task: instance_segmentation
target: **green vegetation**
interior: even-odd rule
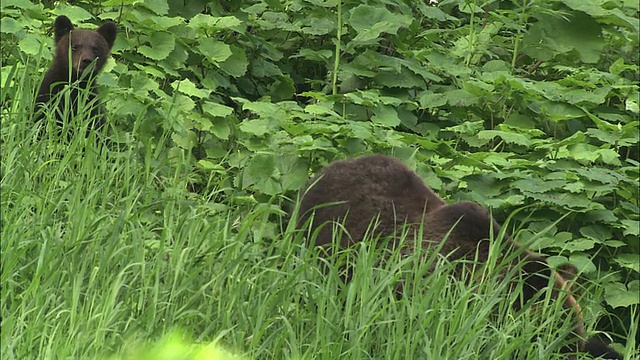
[[[508,306],[510,297],[498,277],[487,276],[485,282],[467,285],[449,279],[450,265],[426,279],[421,274],[432,259],[417,256],[378,265],[383,253],[363,246],[346,253],[357,263],[353,283],[342,286],[336,269],[324,276],[318,268],[316,250],[304,247],[303,233],[293,231],[287,215],[297,191],[313,172],[334,159],[370,152],[392,153],[414,167],[439,194],[450,201],[471,200],[487,206],[518,240],[549,256],[553,266],[568,260],[580,268],[581,300],[588,331],[606,330],[628,358],[636,351],[640,282],[639,195],[638,2],[617,0],[474,1],[446,0],[433,7],[427,1],[373,0],[368,2],[255,0],[210,2],[201,0],[79,1],[73,3],[2,1],[0,90],[2,299],[1,358],[103,358],[123,353],[180,327],[197,343],[215,342],[248,358],[299,359],[371,358],[476,359],[505,358],[556,359],[571,324],[554,303],[516,314]],[[107,18],[117,21],[120,32],[105,71],[100,76],[109,125],[103,133],[67,138],[66,130],[79,135],[89,119],[78,117],[58,133],[31,119],[34,95],[51,58],[51,23],[57,14],[67,15],[77,26],[93,28]],[[392,289],[404,277],[415,294],[398,300]]]

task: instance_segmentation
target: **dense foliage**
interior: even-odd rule
[[[638,2],[623,0],[440,1],[374,0],[363,2],[327,0],[257,0],[208,2],[203,0],[123,0],[32,3],[26,0],[8,0],[1,3],[3,180],[2,207],[12,205],[11,189],[6,189],[7,155],[20,150],[5,148],[8,134],[31,111],[34,93],[52,54],[51,22],[56,15],[66,14],[77,26],[93,28],[106,19],[117,21],[120,31],[110,60],[100,78],[108,114],[110,147],[130,150],[153,170],[153,184],[164,197],[190,203],[205,197],[209,215],[258,206],[272,207],[268,222],[253,225],[262,238],[277,239],[286,205],[313,172],[334,159],[369,152],[391,153],[412,165],[440,195],[451,200],[473,200],[491,208],[501,221],[518,208],[511,229],[522,242],[545,230],[533,247],[550,256],[552,265],[568,261],[578,266],[583,278],[593,280],[604,289],[599,300],[614,315],[601,326],[624,335],[640,302],[639,127]],[[165,215],[151,205],[141,224],[162,224]],[[155,247],[153,239],[144,244]]]

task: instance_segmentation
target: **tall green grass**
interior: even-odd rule
[[[92,137],[85,139],[83,130],[69,139],[51,134],[38,138],[41,124],[34,124],[29,113],[34,84],[16,70],[2,87],[1,170],[2,320],[1,354],[3,359],[88,359],[120,354],[179,327],[201,343],[218,339],[226,347],[258,359],[560,359],[559,350],[573,326],[555,301],[544,295],[535,311],[514,312],[510,305],[516,297],[499,278],[488,273],[481,282],[467,284],[453,279],[453,265],[426,254],[404,257],[361,245],[337,256],[349,257],[353,264],[353,281],[346,285],[340,281],[340,267],[333,266],[323,274],[317,250],[305,247],[302,231],[278,224],[279,234],[271,235],[273,217],[282,217],[278,204],[260,204],[250,208],[229,206],[240,193],[225,187],[227,178],[210,180],[219,187],[210,194],[198,195],[188,192],[190,170],[187,153],[168,162],[158,160],[159,148],[116,139],[108,130],[99,136],[112,140],[108,146]],[[626,346],[629,355],[635,345],[636,323]],[[402,279],[405,295],[399,299],[395,290]],[[587,317],[587,329],[592,329],[597,313]],[[500,272],[500,264],[489,264],[488,268]]]

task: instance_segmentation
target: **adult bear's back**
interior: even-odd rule
[[[299,223],[303,227],[312,216],[311,229],[320,229],[314,243],[316,245],[331,244],[334,222],[344,223],[349,235],[344,234],[341,239],[342,247],[347,247],[353,242],[357,242],[362,240],[373,219],[377,219],[374,236],[388,236],[406,223],[420,224],[424,212],[431,212],[444,205],[444,201],[429,188],[417,174],[400,161],[392,157],[381,155],[372,155],[334,162],[309,182],[307,188],[302,194]]]

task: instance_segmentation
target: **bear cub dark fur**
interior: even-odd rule
[[[113,21],[107,21],[95,30],[75,29],[70,20],[65,16],[58,16],[54,21],[55,51],[52,64],[45,75],[37,96],[35,111],[38,119],[44,118],[45,112],[53,111],[59,126],[69,119],[63,116],[65,107],[69,107],[70,115],[75,117],[79,113],[89,113],[92,122],[90,128],[100,128],[105,122],[101,107],[97,100],[98,88],[94,80],[106,63],[117,34],[117,26]],[[69,99],[72,103],[66,104],[63,96],[59,101],[57,107],[53,107],[57,99],[50,103],[66,86],[71,86]],[[78,109],[79,92],[88,89],[89,93],[86,100],[87,109]]]
[[[391,239],[387,246],[396,247],[395,237],[399,231],[408,229],[415,235],[422,230],[422,238],[413,242],[408,238],[401,251],[408,254],[417,246],[428,248],[436,245],[441,246],[439,252],[451,259],[475,259],[481,263],[487,261],[489,253],[489,243],[485,239],[498,237],[500,226],[483,207],[475,203],[465,202],[447,205],[417,174],[397,159],[382,155],[373,155],[335,162],[323,169],[301,192],[298,227],[317,234],[313,245],[330,250],[333,239],[334,221],[343,224],[346,231],[341,235],[339,244],[342,249],[364,240],[366,232],[370,232],[367,238]],[[521,247],[508,236],[504,236],[505,247],[504,254],[514,251],[518,255],[514,263],[521,262],[524,281],[522,300],[526,301],[548,286],[551,276],[555,294],[565,288],[572,275],[552,271],[545,259]],[[612,359],[623,358],[600,339],[594,338],[587,342],[579,341],[575,345],[564,348],[565,352],[585,351],[594,356],[607,356]],[[568,294],[562,306],[571,312],[576,322],[574,333],[581,338],[584,333],[581,311],[573,296]],[[377,226],[372,227],[373,220]],[[446,240],[441,244],[447,234]]]

